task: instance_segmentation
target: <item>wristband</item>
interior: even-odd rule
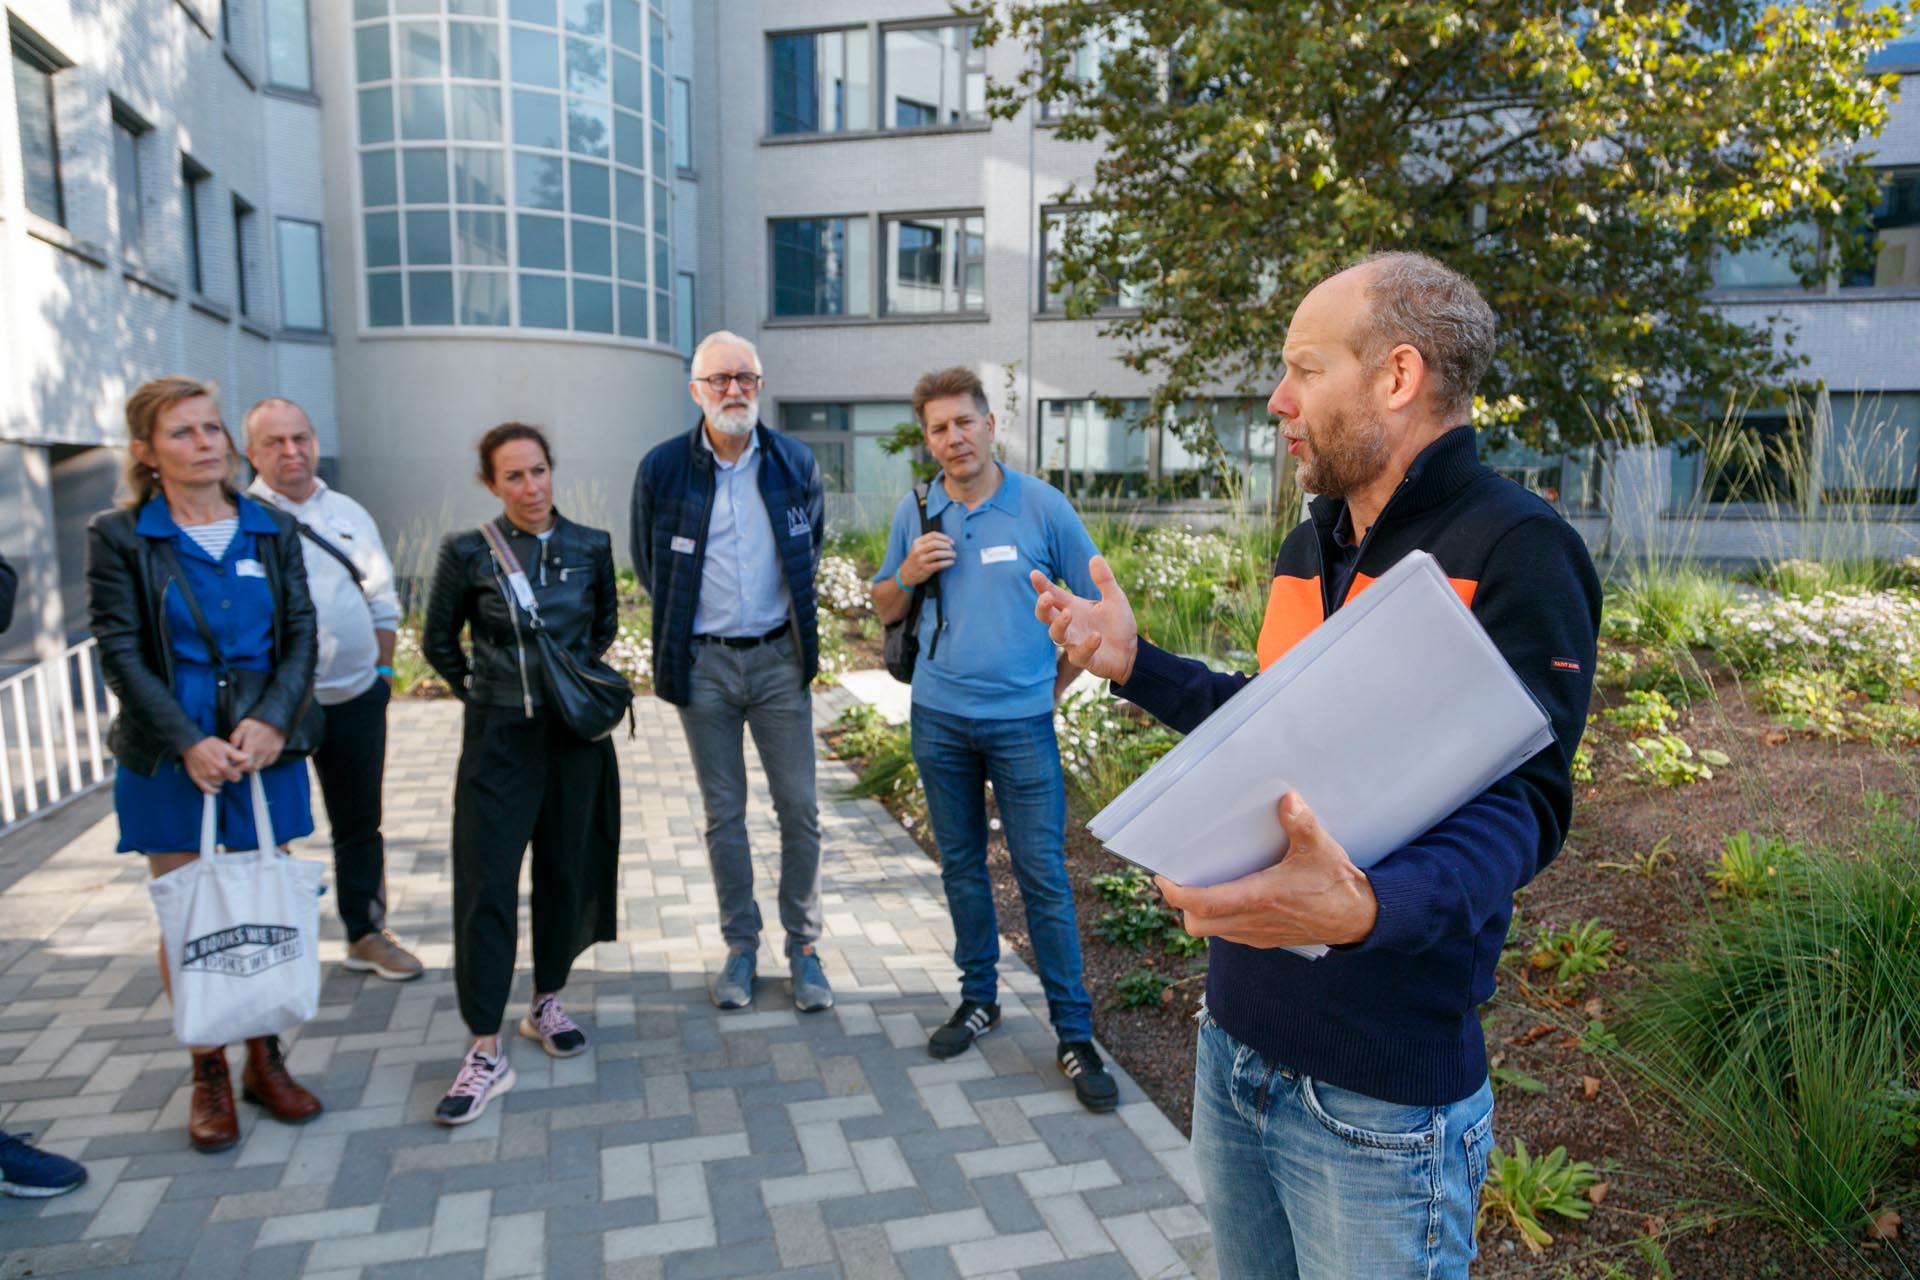
[[[912,590],[904,582],[901,576],[901,567],[896,569],[895,580],[897,588],[904,594]]]
[[[380,665],[376,667],[376,675],[390,679],[394,678],[394,671],[392,667],[387,665]]]

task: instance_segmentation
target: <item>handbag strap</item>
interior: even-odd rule
[[[259,771],[252,771],[247,774],[254,821],[256,845],[259,850],[265,851],[277,848],[277,842],[274,838],[270,813]],[[216,849],[218,795],[204,793],[200,833],[200,852],[203,857],[212,855]]]
[[[512,610],[516,608],[527,614],[531,626],[540,630],[543,626],[530,584],[525,599],[520,599],[510,586],[512,575],[517,572],[525,579],[525,572],[495,522],[487,521],[480,528],[496,566],[496,585]]]
[[[156,540],[155,553],[170,573],[172,580],[178,587],[192,619],[208,650],[223,686],[229,678],[229,669],[213,633],[188,582],[170,540]]]
[[[299,534],[319,547],[341,564],[350,575],[356,586],[364,588],[365,575],[346,553],[331,543],[305,522],[295,519],[295,523]]]

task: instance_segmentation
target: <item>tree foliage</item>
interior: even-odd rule
[[[1411,0],[1394,6],[1332,0],[974,0],[983,42],[1015,40],[1030,52],[1019,78],[991,86],[992,110],[1010,117],[1027,102],[1045,103],[1060,137],[1103,143],[1092,181],[1060,197],[1101,213],[1071,221],[1055,256],[1069,314],[1091,315],[1125,283],[1138,310],[1105,312],[1105,332],[1123,339],[1123,360],[1157,379],[1152,414],[1213,386],[1264,397],[1277,372],[1288,317],[1313,282],[1361,253],[1388,248],[1417,248],[1453,265],[1477,283],[1501,319],[1501,345],[1475,413],[1483,428],[1543,448],[1582,443],[1616,420],[1661,425],[1748,391],[1787,387],[1800,363],[1789,334],[1736,324],[1709,300],[1712,254],[1749,243],[1791,244],[1804,281],[1872,261],[1863,226],[1879,195],[1868,145],[1885,120],[1898,78],[1865,71],[1865,59],[1897,34],[1920,0],[1873,8],[1858,3],[1636,0],[1573,8],[1550,0]]]

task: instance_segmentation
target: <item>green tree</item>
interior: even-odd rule
[[[1110,313],[1104,331],[1123,340],[1123,360],[1157,379],[1150,416],[1167,414],[1209,384],[1264,398],[1277,372],[1288,317],[1314,280],[1366,251],[1412,247],[1446,261],[1477,282],[1501,320],[1501,344],[1475,416],[1496,440],[1511,434],[1539,448],[1584,443],[1610,423],[1649,422],[1664,436],[1680,414],[1722,411],[1729,397],[1788,386],[1802,360],[1761,326],[1738,325],[1708,301],[1714,252],[1759,243],[1789,245],[1804,280],[1872,261],[1863,228],[1879,190],[1862,145],[1884,124],[1899,77],[1868,74],[1864,61],[1896,34],[1920,4],[1764,3],[1760,0],[1618,0],[1575,7],[1555,0],[1413,0],[1395,6],[1326,0],[970,0],[984,43],[1015,40],[1031,52],[1022,75],[991,87],[992,110],[1009,117],[1028,101],[1046,104],[1061,137],[1103,142],[1092,181],[1060,196],[1095,213],[1069,220],[1053,278],[1070,314],[1090,315],[1125,289],[1138,310]]]

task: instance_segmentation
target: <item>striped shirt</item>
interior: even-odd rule
[[[181,529],[189,537],[211,558],[217,562],[221,561],[237,530],[239,520],[234,516],[199,525],[181,525]]]

